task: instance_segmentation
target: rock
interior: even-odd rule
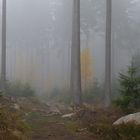
[[[20,110],[20,106],[19,105],[15,103],[14,106],[15,111],[16,110]]]
[[[132,114],[122,117],[112,124],[114,125],[127,124],[125,123],[133,122],[139,125],[140,125],[140,112]]]
[[[50,113],[55,114],[61,115],[61,111],[56,107],[54,106],[50,106]]]
[[[62,112],[72,112],[73,110],[70,106],[62,104],[58,104],[57,102],[56,107]]]
[[[55,112],[53,112],[45,115],[43,116],[45,117],[49,117],[61,115]]]
[[[73,113],[69,113],[71,114],[66,114],[61,117],[63,118],[71,118],[77,114]]]

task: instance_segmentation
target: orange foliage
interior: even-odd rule
[[[90,84],[93,79],[94,74],[93,67],[93,61],[91,52],[90,48],[86,47],[88,48],[84,48],[81,53],[81,71],[82,85],[84,86],[85,84],[85,88]]]

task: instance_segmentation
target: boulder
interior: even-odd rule
[[[133,122],[138,125],[140,125],[140,112],[136,113],[125,116],[122,117],[113,123],[113,125],[117,125],[129,123]]]

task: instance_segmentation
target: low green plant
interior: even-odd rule
[[[24,84],[20,82],[17,82],[13,83],[9,83],[6,90],[6,93],[11,96],[20,97],[31,97],[35,96],[35,92],[28,83]]]

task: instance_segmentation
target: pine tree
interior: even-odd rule
[[[119,80],[120,84],[120,88],[121,98],[116,101],[117,105],[120,106],[120,107],[124,112],[129,113],[135,110],[136,109],[140,108],[140,77],[137,76],[137,68],[136,68],[132,65],[128,67],[128,70],[126,74],[120,73],[120,77]]]
[[[133,59],[133,64],[137,69],[137,75],[140,76],[140,51],[139,50],[134,54]]]

